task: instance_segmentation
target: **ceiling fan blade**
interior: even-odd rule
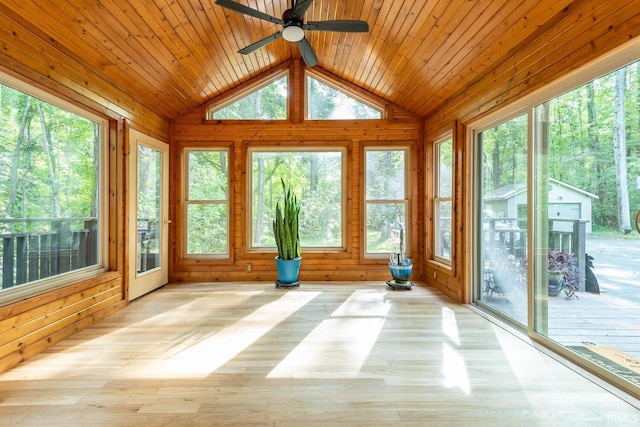
[[[317,65],[318,61],[317,57],[312,47],[308,41],[306,37],[297,42],[301,55],[304,61],[308,67],[313,67]]]
[[[339,32],[369,32],[369,26],[366,21],[356,20],[332,20],[330,21],[311,21],[302,25],[302,28],[306,30],[332,31]]]
[[[233,10],[253,17],[271,22],[276,24],[283,25],[284,23],[281,19],[274,17],[257,10],[241,4],[231,0],[216,0],[216,4],[225,8]]]
[[[281,37],[282,33],[279,31],[263,39],[253,43],[249,45],[238,51],[239,53],[244,54],[248,54],[264,46]]]
[[[302,20],[305,14],[313,0],[298,0],[293,8],[293,17],[294,17],[299,20]]]

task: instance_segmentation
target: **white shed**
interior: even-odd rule
[[[553,178],[549,178],[548,211],[549,219],[579,219],[586,222],[586,233],[592,233],[592,201],[599,198],[598,196]],[[519,183],[506,185],[491,192],[484,197],[485,208],[504,218],[526,218],[527,202],[526,183]]]

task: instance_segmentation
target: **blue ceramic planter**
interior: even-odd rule
[[[297,258],[293,260],[282,260],[278,257],[276,257],[276,263],[278,274],[278,280],[280,284],[290,284],[298,282],[298,277],[301,258]]]
[[[395,264],[389,264],[389,268],[393,279],[397,282],[409,282],[412,270],[412,264],[403,264],[399,265]]]

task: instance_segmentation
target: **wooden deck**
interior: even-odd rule
[[[555,341],[566,346],[599,346],[614,347],[637,359],[640,365],[640,304],[604,294],[598,295],[580,291],[577,298],[569,300],[561,296],[548,298],[548,336]],[[526,324],[526,300],[512,295],[496,295],[486,299],[485,303]]]
[[[603,389],[592,377],[575,372],[523,339],[432,289],[418,284],[410,291],[391,291],[383,282],[333,283],[303,283],[299,289],[276,289],[272,283],[170,285],[142,298],[106,319],[64,341],[10,371],[0,375],[0,426],[220,426],[424,426],[428,425],[529,426],[579,425],[583,427],[640,423],[639,401],[629,398],[627,402]]]

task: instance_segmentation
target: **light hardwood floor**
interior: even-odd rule
[[[556,426],[611,426],[640,424],[640,410],[573,371],[515,335],[428,287],[417,285],[412,291],[392,290],[383,283],[303,283],[299,289],[276,289],[272,283],[234,283],[170,285],[142,298],[117,313],[0,376],[0,426],[275,426]]]

